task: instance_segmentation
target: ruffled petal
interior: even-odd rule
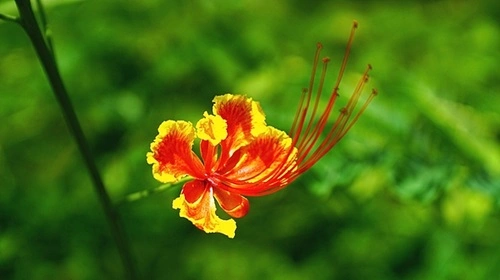
[[[158,134],[150,146],[151,152],[146,153],[148,164],[152,164],[152,170],[154,178],[163,183],[176,182],[184,176],[189,175],[198,178],[202,177],[204,172],[204,167],[199,159],[192,150],[192,146],[195,138],[195,130],[191,123],[183,121],[173,121],[169,120],[162,123],[158,129]]]
[[[218,173],[229,182],[234,188],[236,193],[247,195],[260,195],[277,190],[291,182],[293,172],[297,167],[296,159],[297,155],[297,150],[292,145],[292,139],[284,132],[272,127],[267,127],[266,132],[261,134],[245,147],[243,147],[230,158],[227,165],[222,169]]]
[[[214,97],[213,113],[222,117],[227,122],[227,138],[221,142],[222,148],[223,158],[230,155],[239,148],[248,144],[252,139],[265,131],[266,127],[265,116],[258,102],[256,102],[249,98],[239,95],[225,94],[225,95]]]
[[[212,187],[204,181],[196,180],[185,183],[180,196],[173,201],[173,209],[180,209],[180,216],[188,219],[198,228],[208,233],[213,233],[217,232],[227,235],[230,239],[235,237],[236,223],[233,219],[225,220],[220,219],[216,214],[216,209],[213,191]]]
[[[214,188],[214,195],[219,204],[223,210],[231,216],[235,218],[240,218],[244,216],[248,213],[249,208],[249,204],[248,200],[244,197],[238,194],[232,193],[228,191],[218,188]]]

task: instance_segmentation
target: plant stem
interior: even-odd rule
[[[192,179],[193,178],[189,177],[187,178],[179,181],[175,183],[171,183],[163,184],[157,187],[140,191],[133,193],[129,194],[123,198],[115,202],[115,205],[120,205],[126,203],[133,202],[149,196],[153,194],[155,194],[163,192],[167,190],[171,187],[175,185],[179,184]]]
[[[64,85],[54,57],[48,45],[48,43],[41,31],[35,17],[30,0],[15,0],[20,16],[20,22],[31,41],[48,79],[52,89],[61,108],[66,122],[76,141],[77,145],[92,179],[94,188],[104,212],[105,216],[110,227],[111,233],[122,261],[127,279],[137,279],[137,276],[134,263],[121,221],[118,214],[113,206],[110,198],[107,192],[83,132]]]

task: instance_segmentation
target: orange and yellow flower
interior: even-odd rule
[[[333,125],[328,121],[338,95],[338,89],[345,67],[355,29],[358,25],[355,23],[351,32],[345,56],[335,85],[325,108],[320,111],[319,104],[329,59],[323,58],[319,84],[314,94],[313,90],[322,46],[318,44],[309,88],[304,89],[292,127],[289,134],[266,124],[264,113],[259,103],[245,96],[228,94],[214,97],[212,113],[205,112],[200,120],[194,126],[191,122],[169,120],[162,123],[158,129],[158,134],[150,147],[151,151],[147,153],[147,162],[151,164],[154,178],[163,183],[175,183],[187,176],[191,179],[184,184],[180,196],[173,201],[173,209],[180,209],[180,216],[188,219],[196,226],[208,233],[219,232],[233,239],[237,225],[233,219],[224,220],[216,215],[216,202],[231,217],[240,218],[246,215],[249,209],[248,196],[260,196],[273,193],[285,187],[311,167],[332,148],[347,132],[357,120],[376,93],[372,92],[360,109],[354,112],[364,86],[368,79],[369,66],[365,71],[346,106],[341,109],[339,115]],[[196,137],[200,143],[200,157],[192,150]]]

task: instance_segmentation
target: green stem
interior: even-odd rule
[[[125,203],[134,202],[141,199],[145,198],[153,194],[157,194],[163,192],[167,190],[171,187],[175,185],[179,184],[192,179],[193,178],[189,177],[187,178],[179,181],[175,183],[169,183],[161,185],[157,187],[129,194],[123,198],[115,202],[115,205],[120,205]]]
[[[127,239],[119,216],[112,204],[92,155],[89,148],[82,129],[76,115],[63,82],[55,60],[40,29],[35,17],[30,0],[15,0],[20,16],[20,22],[31,41],[48,79],[53,91],[60,106],[68,126],[76,141],[77,145],[92,179],[94,188],[98,197],[111,231],[112,236],[116,245],[124,267],[127,279],[137,279],[135,267]]]

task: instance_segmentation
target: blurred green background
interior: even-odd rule
[[[380,93],[354,128],[323,160],[283,191],[265,197],[251,198],[251,212],[237,223],[236,239],[200,232],[170,207],[181,187],[128,204],[118,206],[142,279],[492,279],[500,275],[500,112],[500,25],[500,2],[496,1],[298,1],[117,1],[45,1],[58,61],[70,95],[114,201],[127,194],[158,186],[144,158],[162,120],[181,119],[196,122],[205,110],[210,110],[213,96],[229,92],[246,94],[261,102],[270,124],[287,131],[302,88],[307,84],[316,42],[321,41],[325,46],[323,54],[331,57],[328,87],[334,82],[352,22],[356,18],[359,27],[341,91],[343,104],[368,62],[374,66],[369,87],[377,88]],[[0,279],[122,279],[121,264],[83,163],[27,37],[17,25],[0,21]],[[0,1],[0,12],[17,15],[13,1]]]

